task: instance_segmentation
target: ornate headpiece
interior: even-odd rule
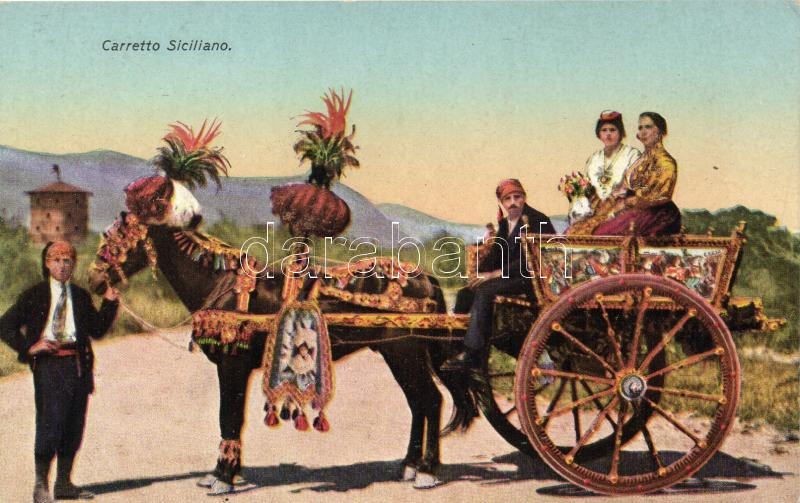
[[[621,117],[621,113],[611,110],[605,110],[600,114],[599,119],[601,121],[613,121]]]

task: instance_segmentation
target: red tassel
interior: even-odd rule
[[[502,209],[498,204],[497,220],[498,226],[503,221],[504,217]]]
[[[295,428],[300,431],[307,431],[309,426],[305,416],[305,414],[301,413],[295,418]]]
[[[313,425],[316,430],[321,432],[325,432],[329,431],[330,427],[329,423],[325,417],[324,413],[321,411],[315,420],[314,419]]]
[[[273,428],[279,426],[280,422],[277,415],[275,406],[268,402],[266,402],[264,406],[265,413],[267,413],[264,420],[264,424],[269,427]]]
[[[278,418],[274,411],[275,410],[270,410],[267,415],[265,419],[265,425],[271,428],[274,428],[280,426],[280,423]]]

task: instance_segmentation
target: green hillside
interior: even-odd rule
[[[759,211],[739,206],[711,213],[707,211],[683,211],[683,223],[688,234],[705,234],[709,227],[713,227],[713,235],[729,236],[740,221],[747,221],[746,233],[747,238],[733,290],[733,295],[762,297],[768,315],[772,317],[785,317],[788,321],[787,326],[777,333],[763,337],[765,345],[785,351],[795,351],[800,345],[800,320],[798,314],[800,303],[800,236],[791,234],[786,228],[777,226],[776,218]]]

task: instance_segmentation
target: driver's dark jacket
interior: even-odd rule
[[[502,269],[511,278],[518,278],[525,277],[522,273],[524,265],[521,260],[522,244],[521,229],[524,224],[521,216],[514,227],[513,232],[509,233],[509,223],[507,217],[501,220],[496,237],[503,239],[496,239],[490,252],[480,264],[480,271],[484,272]],[[556,230],[547,216],[531,207],[525,204],[522,215],[527,216],[528,224],[528,234],[538,240],[541,222],[541,234],[556,234]],[[532,270],[527,276],[533,275]],[[515,239],[518,235],[521,239]]]

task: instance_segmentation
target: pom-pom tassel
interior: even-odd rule
[[[280,422],[277,415],[275,411],[275,407],[271,404],[267,402],[264,408],[267,413],[264,420],[265,425],[271,428],[274,428],[280,426]]]
[[[291,412],[288,403],[284,403],[281,409],[280,413],[280,417],[282,420],[286,420],[290,419],[291,415]]]
[[[329,431],[330,427],[329,423],[326,418],[323,412],[321,410],[319,414],[313,421],[313,426],[316,430],[321,432],[325,432]]]
[[[307,431],[309,426],[305,415],[301,410],[297,415],[294,420],[295,424],[295,428],[300,431]]]

